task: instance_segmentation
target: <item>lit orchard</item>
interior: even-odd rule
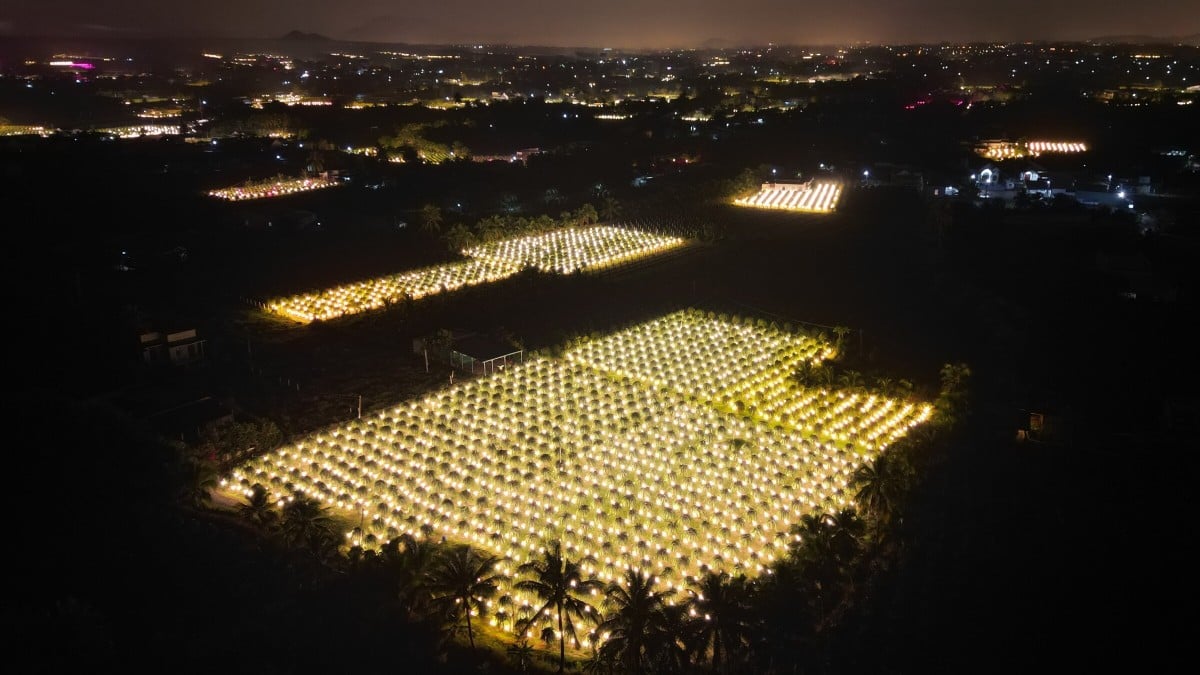
[[[736,205],[758,208],[819,213],[828,213],[836,208],[842,189],[840,183],[826,182],[811,182],[804,184],[791,184],[769,183],[763,185],[759,192],[751,196],[735,200]]]
[[[293,179],[269,180],[250,184],[245,186],[236,186],[211,190],[207,194],[213,197],[233,201],[240,201],[285,196],[322,189],[339,185],[337,181],[320,178],[295,178]]]
[[[267,303],[267,310],[299,322],[331,319],[380,308],[391,302],[398,302],[407,296],[416,299],[469,286],[496,281],[512,276],[528,266],[547,272],[567,274],[583,271],[600,271],[684,245],[683,239],[658,235],[634,229],[610,226],[591,226],[564,229],[542,234],[515,238],[463,250],[471,260],[440,265],[358,282],[324,290],[277,299]]]
[[[144,137],[180,135],[181,131],[179,125],[146,124],[111,127],[97,129],[97,133],[106,134],[121,139],[134,139]]]
[[[430,267],[345,285],[316,292],[296,295],[267,302],[267,310],[302,323],[318,320],[327,320],[381,308],[392,302],[398,302],[407,296],[415,300],[434,294],[504,279],[518,272],[520,267],[509,262],[488,260],[472,260]]]
[[[498,570],[512,576],[519,564],[537,557],[548,540],[562,540],[569,557],[584,559],[584,573],[604,581],[618,581],[629,568],[654,576],[661,587],[682,589],[708,570],[759,575],[788,551],[790,529],[803,515],[852,506],[849,482],[854,470],[930,415],[930,406],[822,392],[813,402],[800,387],[792,392],[808,406],[825,411],[832,423],[862,428],[879,440],[872,449],[843,443],[836,432],[815,431],[789,421],[774,425],[713,404],[721,398],[721,388],[687,390],[710,381],[703,373],[659,355],[683,359],[700,353],[674,351],[680,340],[694,335],[706,340],[707,365],[727,364],[730,380],[745,385],[773,372],[780,352],[815,361],[832,354],[830,346],[767,327],[739,325],[687,310],[572,349],[561,359],[537,358],[486,378],[471,380],[307,438],[239,467],[223,484],[246,495],[259,483],[280,503],[296,492],[311,496],[362,527],[347,534],[348,544],[373,548],[401,534],[440,537],[473,545],[505,558]],[[507,585],[498,597],[506,597],[505,618],[493,615],[491,623],[509,631],[537,599]],[[742,362],[745,348],[759,343],[776,356],[765,361]],[[876,415],[867,398],[894,414]],[[726,345],[717,337],[733,335]]]
[[[1032,141],[1023,143],[1005,142],[989,142],[979,147],[978,152],[984,157],[995,160],[1001,160],[1019,158],[1027,156],[1037,157],[1043,154],[1071,154],[1087,152],[1087,144],[1080,142],[1047,141]]]
[[[622,227],[599,225],[586,227],[565,228],[545,233],[503,240],[464,250],[464,254],[474,258],[501,261],[523,266],[531,266],[545,272],[568,274],[584,271],[595,271],[619,265],[635,259],[664,252],[683,245],[685,240]]]
[[[1027,144],[1028,151],[1035,157],[1043,153],[1055,153],[1064,154],[1085,152],[1087,149],[1085,143],[1073,142],[1033,141]]]

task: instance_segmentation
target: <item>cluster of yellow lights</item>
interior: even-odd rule
[[[842,190],[841,184],[833,182],[813,182],[803,185],[775,184],[765,184],[759,192],[752,196],[735,200],[737,205],[759,208],[820,213],[828,213],[835,209]]]
[[[112,135],[122,139],[129,139],[138,138],[146,136],[157,136],[176,135],[180,134],[180,127],[177,125],[167,125],[143,124],[141,125],[135,125],[111,127],[97,129],[96,131],[100,133]]]
[[[6,124],[0,123],[0,136],[12,136],[35,135],[46,137],[52,134],[53,130],[42,126],[32,125],[26,125]]]
[[[588,270],[600,270],[613,267],[637,258],[653,255],[684,244],[686,240],[613,226],[590,226],[557,230],[552,232],[496,242],[462,251],[473,260],[445,264],[358,282],[330,289],[277,299],[267,303],[267,310],[300,322],[331,319],[380,308],[390,302],[398,302],[407,295],[415,299],[468,286],[496,281],[513,275],[529,266],[548,272],[567,274]]]
[[[266,103],[275,102],[290,106],[329,106],[333,104],[333,100],[323,97],[318,97],[306,96],[290,93],[280,94],[258,96],[251,99],[251,107],[255,109],[263,109]]]
[[[520,270],[519,266],[507,262],[488,260],[473,260],[418,269],[394,275],[362,281],[316,292],[296,295],[267,302],[267,310],[303,323],[318,320],[326,320],[381,308],[389,302],[397,302],[407,295],[417,299],[437,293],[451,291],[465,287],[499,280],[511,276]]]
[[[296,178],[292,179],[270,180],[243,186],[236,186],[211,190],[207,194],[213,197],[233,201],[239,201],[284,196],[321,189],[338,185],[336,181],[320,178]]]
[[[147,119],[164,119],[180,117],[182,113],[182,108],[153,108],[143,110],[136,115],[140,118]]]
[[[619,581],[627,569],[653,576],[658,587],[683,588],[708,570],[758,575],[788,550],[790,529],[802,515],[852,506],[847,484],[855,469],[930,416],[931,407],[851,393],[793,389],[794,406],[781,405],[780,421],[771,423],[713,405],[732,389],[752,404],[777,400],[772,388],[781,369],[804,360],[818,361],[833,353],[830,345],[758,325],[739,325],[689,309],[570,350],[563,359],[538,358],[489,377],[468,381],[305,439],[239,467],[222,485],[247,496],[260,483],[280,505],[295,492],[307,494],[364,526],[347,534],[348,544],[376,547],[404,532],[421,538],[424,530],[504,556],[498,571],[511,576],[519,564],[539,556],[547,540],[561,540],[569,557],[584,559],[584,574],[605,581]],[[536,598],[505,584],[500,594],[513,600],[502,618],[493,614],[491,624],[510,631],[535,607]],[[853,444],[828,430],[835,426],[866,429],[878,441]],[[812,417],[831,421],[825,430],[809,430]],[[762,357],[746,358],[747,350],[761,350]]]
[[[1027,144],[1030,153],[1036,156],[1043,153],[1076,153],[1085,152],[1087,149],[1085,143],[1073,142],[1058,142],[1034,141]]]
[[[683,245],[685,240],[622,227],[598,225],[586,227],[565,228],[546,233],[503,240],[464,250],[464,254],[474,258],[507,262],[521,266],[533,266],[542,271],[564,274],[600,270],[627,262],[634,259],[663,252]]]
[[[989,159],[998,160],[1010,159],[1031,156],[1035,157],[1045,153],[1068,154],[1086,152],[1087,148],[1086,144],[1079,142],[1033,141],[1025,143],[999,142],[990,142],[979,147],[979,154]]]

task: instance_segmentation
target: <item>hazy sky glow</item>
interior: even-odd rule
[[[1082,39],[1105,35],[1183,36],[1200,32],[1200,0],[1157,0],[1147,3],[1104,3],[1093,0],[1008,0],[1002,3],[955,0],[837,0],[594,0],[590,2],[529,0],[59,0],[8,0],[0,6],[0,35],[69,35],[275,37],[295,29],[351,40],[427,43],[497,42],[561,46],[659,47],[780,43],[914,42],[1048,39]]]

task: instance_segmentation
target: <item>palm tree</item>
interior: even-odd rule
[[[297,494],[282,508],[282,518],[280,530],[286,543],[290,546],[296,546],[300,544],[307,544],[313,552],[319,554],[327,550],[331,542],[335,540],[333,521],[325,508],[318,501],[303,494]]]
[[[972,374],[970,368],[964,363],[946,364],[940,369],[941,391],[935,402],[935,407],[944,421],[952,427],[965,410],[967,401],[966,381]]]
[[[443,221],[443,216],[439,207],[433,204],[426,204],[420,208],[419,217],[419,222],[422,230],[433,234],[440,232]]]
[[[278,515],[267,491],[261,484],[256,483],[252,487],[252,493],[247,499],[245,504],[241,505],[239,511],[243,516],[256,525],[265,529],[270,529],[278,519]]]
[[[183,498],[192,506],[198,508],[203,508],[212,503],[212,492],[218,485],[218,478],[216,468],[212,461],[200,457],[190,457],[184,465],[184,479],[182,487]]]
[[[613,221],[620,217],[622,210],[621,204],[614,198],[610,196],[606,196],[603,200],[599,212],[600,219],[604,221]]]
[[[414,620],[423,616],[428,608],[430,598],[431,578],[440,556],[440,548],[426,539],[419,539],[406,533],[389,541],[383,548],[383,560],[386,567],[397,581],[397,596],[409,619]]]
[[[610,583],[606,589],[605,608],[608,612],[597,631],[610,635],[600,650],[612,655],[614,661],[622,664],[627,673],[641,672],[653,661],[677,649],[681,631],[668,611],[667,600],[674,594],[674,590],[662,591],[655,590],[654,577],[643,571],[629,569],[620,582]]]
[[[793,526],[791,532],[800,536],[800,541],[792,545],[789,558],[797,565],[805,581],[811,588],[815,597],[818,624],[825,621],[827,607],[835,606],[843,593],[853,586],[852,567],[860,551],[860,542],[863,531],[863,524],[852,510],[844,510],[838,513],[807,514],[801,517],[800,522]]]
[[[863,386],[863,379],[860,372],[853,370],[845,370],[838,379],[840,385],[847,389],[857,389]]]
[[[696,590],[689,590],[690,597],[686,604],[689,615],[693,617],[692,640],[692,652],[697,661],[706,654],[711,653],[711,670],[719,672],[731,655],[748,642],[747,606],[745,601],[748,596],[747,580],[744,574],[732,579],[727,573],[714,573],[710,572],[700,580]]]
[[[854,498],[883,525],[889,523],[897,508],[900,499],[907,484],[907,477],[902,460],[897,460],[890,453],[877,457],[874,461],[862,464],[854,473],[851,483],[858,487]]]
[[[470,645],[474,649],[473,630],[471,619],[473,612],[483,616],[487,609],[487,600],[497,593],[498,583],[504,576],[495,572],[495,567],[500,558],[496,556],[484,556],[468,545],[458,545],[446,552],[433,572],[430,585],[435,594],[434,600],[447,603],[453,622],[457,623],[459,612],[464,616]]]
[[[560,542],[554,541],[547,546],[541,559],[532,560],[521,565],[518,569],[519,573],[528,577],[517,582],[514,587],[518,590],[534,593],[544,604],[525,622],[521,629],[522,634],[552,608],[557,614],[558,636],[560,644],[560,658],[558,672],[563,673],[565,666],[565,640],[568,633],[575,641],[576,633],[574,619],[581,619],[586,615],[594,615],[596,609],[576,594],[586,594],[603,587],[596,579],[583,579],[580,561],[568,561],[564,558]]]
[[[832,329],[836,337],[835,348],[838,353],[842,353],[842,348],[844,344],[846,336],[851,332],[851,328],[844,326],[836,326]]]
[[[525,638],[521,638],[518,642],[508,647],[506,651],[514,666],[517,670],[523,673],[528,671],[533,661],[534,650]]]
[[[575,211],[574,218],[579,225],[587,225],[596,223],[598,219],[598,215],[594,206],[589,203],[585,203]]]

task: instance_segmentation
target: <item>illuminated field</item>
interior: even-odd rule
[[[486,260],[473,260],[430,267],[345,285],[317,292],[296,295],[267,302],[267,310],[300,322],[330,319],[380,308],[391,302],[398,302],[407,295],[417,299],[433,294],[506,278],[519,271],[521,267],[506,262]]]
[[[759,192],[749,197],[735,200],[735,204],[748,207],[818,213],[828,213],[836,208],[842,189],[840,183],[822,182],[813,182],[804,185],[784,184],[765,184]]]
[[[1037,156],[1043,153],[1059,153],[1064,154],[1085,152],[1087,149],[1085,144],[1076,142],[1058,142],[1034,141],[1027,144],[1028,150],[1033,156]]]
[[[0,137],[9,136],[16,136],[35,135],[43,137],[47,137],[52,134],[54,130],[46,127],[35,125],[25,125],[9,124],[0,122]]]
[[[986,158],[996,160],[1019,158],[1029,156],[1036,157],[1042,154],[1070,154],[1086,152],[1088,148],[1085,143],[1077,142],[1043,141],[1014,142],[993,141],[982,144],[976,148],[976,152]]]
[[[561,538],[571,558],[590,556],[586,573],[610,581],[632,568],[657,575],[662,585],[678,588],[709,569],[754,575],[787,552],[789,528],[804,514],[849,506],[847,483],[856,468],[930,416],[931,407],[861,394],[794,387],[785,392],[776,386],[795,362],[820,360],[833,354],[830,345],[755,323],[747,326],[688,309],[572,349],[561,359],[537,358],[489,377],[469,381],[305,439],[242,466],[226,483],[245,494],[258,482],[280,501],[299,490],[355,521],[364,513],[365,532],[346,535],[351,541],[372,548],[404,532],[422,537],[422,529],[505,556],[505,572],[536,555],[544,541]],[[719,404],[732,391],[747,404],[780,410],[778,423]],[[844,442],[845,429],[857,429],[874,441]],[[520,608],[534,600],[508,588]]]
[[[289,179],[270,180],[253,183],[243,186],[236,186],[211,190],[207,194],[214,197],[231,201],[240,201],[284,196],[336,186],[338,182],[320,178],[297,178]]]
[[[637,230],[608,226],[593,226],[578,228],[567,228],[547,233],[504,240],[465,250],[464,254],[474,258],[500,261],[525,266],[532,266],[545,272],[569,274],[581,271],[594,271],[621,264],[634,259],[663,252],[685,244],[683,239],[658,235]]]
[[[134,125],[100,128],[95,130],[99,133],[111,135],[123,139],[131,139],[152,136],[167,136],[180,134],[180,125],[147,124]]]
[[[300,322],[330,319],[380,308],[391,302],[398,302],[407,294],[414,299],[506,278],[527,267],[535,267],[543,271],[563,274],[607,269],[639,258],[657,254],[684,244],[686,240],[652,234],[638,230],[606,226],[558,229],[557,231],[496,242],[462,251],[473,260],[446,264],[358,282],[326,290],[276,299],[267,303],[267,310]]]

